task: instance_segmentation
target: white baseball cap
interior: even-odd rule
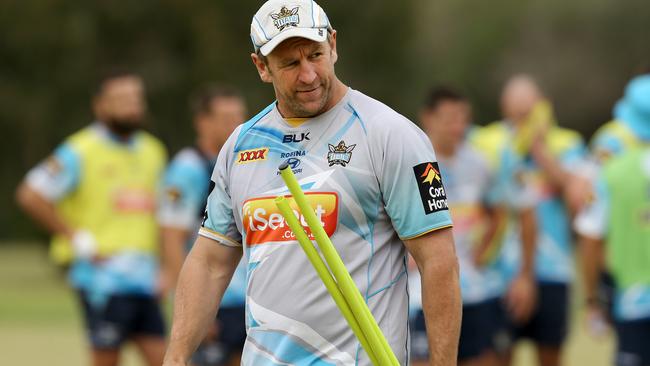
[[[269,0],[263,4],[253,17],[251,24],[251,39],[256,51],[260,51],[262,55],[267,56],[281,42],[292,37],[303,37],[320,43],[327,39],[327,32],[332,29],[326,14],[318,4],[311,0]]]

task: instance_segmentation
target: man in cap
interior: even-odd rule
[[[188,257],[179,278],[173,328],[165,365],[184,365],[200,341],[242,253],[247,264],[247,338],[242,359],[244,365],[312,364],[369,365],[370,361],[273,204],[274,196],[289,194],[276,167],[285,161],[290,165],[322,223],[401,364],[408,364],[408,302],[406,248],[412,254],[422,274],[423,304],[429,335],[431,362],[436,365],[456,364],[461,307],[457,262],[450,228],[451,221],[435,155],[427,136],[411,122],[386,106],[343,84],[333,72],[337,58],[336,33],[322,9],[314,1],[285,1],[271,0],[262,5],[251,21],[251,37],[256,51],[251,56],[262,81],[273,84],[277,100],[235,131],[223,147],[214,170],[206,213],[198,239]]]

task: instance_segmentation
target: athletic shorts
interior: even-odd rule
[[[94,349],[118,349],[129,338],[133,336],[146,336],[164,338],[165,334],[165,325],[158,300],[154,297],[143,295],[111,295],[104,306],[91,306],[85,293],[80,290],[79,295],[84,315],[85,324],[91,344]]]
[[[551,347],[560,347],[563,343],[566,337],[568,330],[569,294],[569,287],[567,284],[555,283],[538,283],[538,302],[533,314],[526,324],[516,326],[515,331],[515,335],[517,339],[523,338],[532,340],[539,345]]]
[[[246,338],[245,315],[245,306],[239,307],[220,308],[217,315],[216,321],[219,331],[217,339],[213,341],[204,341],[199,347],[192,357],[192,364],[198,366],[217,366],[225,364],[234,355],[241,354]]]
[[[650,348],[648,342],[650,338],[650,319],[641,319],[643,320],[623,321],[617,321],[615,325],[618,338],[618,347],[615,358],[615,366],[650,366]]]
[[[512,328],[500,299],[492,299],[480,303],[463,306],[463,313],[458,354],[459,361],[466,361],[480,356],[489,350],[500,353],[508,350],[512,343]],[[419,310],[412,322],[411,341],[411,359],[419,361],[428,360],[429,352],[423,312]]]

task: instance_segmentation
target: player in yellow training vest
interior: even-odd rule
[[[166,161],[166,151],[158,140],[141,129],[146,108],[142,78],[130,73],[124,72],[108,75],[101,80],[93,100],[93,110],[97,121],[67,138],[50,157],[29,172],[17,192],[18,202],[25,211],[53,234],[51,254],[56,262],[69,267],[69,280],[79,295],[92,348],[92,361],[94,366],[112,366],[118,364],[120,348],[125,341],[132,340],[138,347],[149,365],[161,365],[164,348],[164,325],[158,301],[158,228],[154,214],[156,193]]]

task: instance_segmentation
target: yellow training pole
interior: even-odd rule
[[[342,293],[359,323],[381,365],[391,366],[399,366],[399,363],[373,316],[337,252],[323,228],[314,211],[307,201],[304,193],[287,163],[283,163],[279,168],[282,177],[292,195],[308,225],[340,288]]]
[[[331,274],[314,246],[307,236],[285,197],[280,196],[275,199],[275,203],[284,217],[288,225],[294,233],[297,240],[329,292],[364,349],[368,354],[374,366],[379,364],[359,324]]]

